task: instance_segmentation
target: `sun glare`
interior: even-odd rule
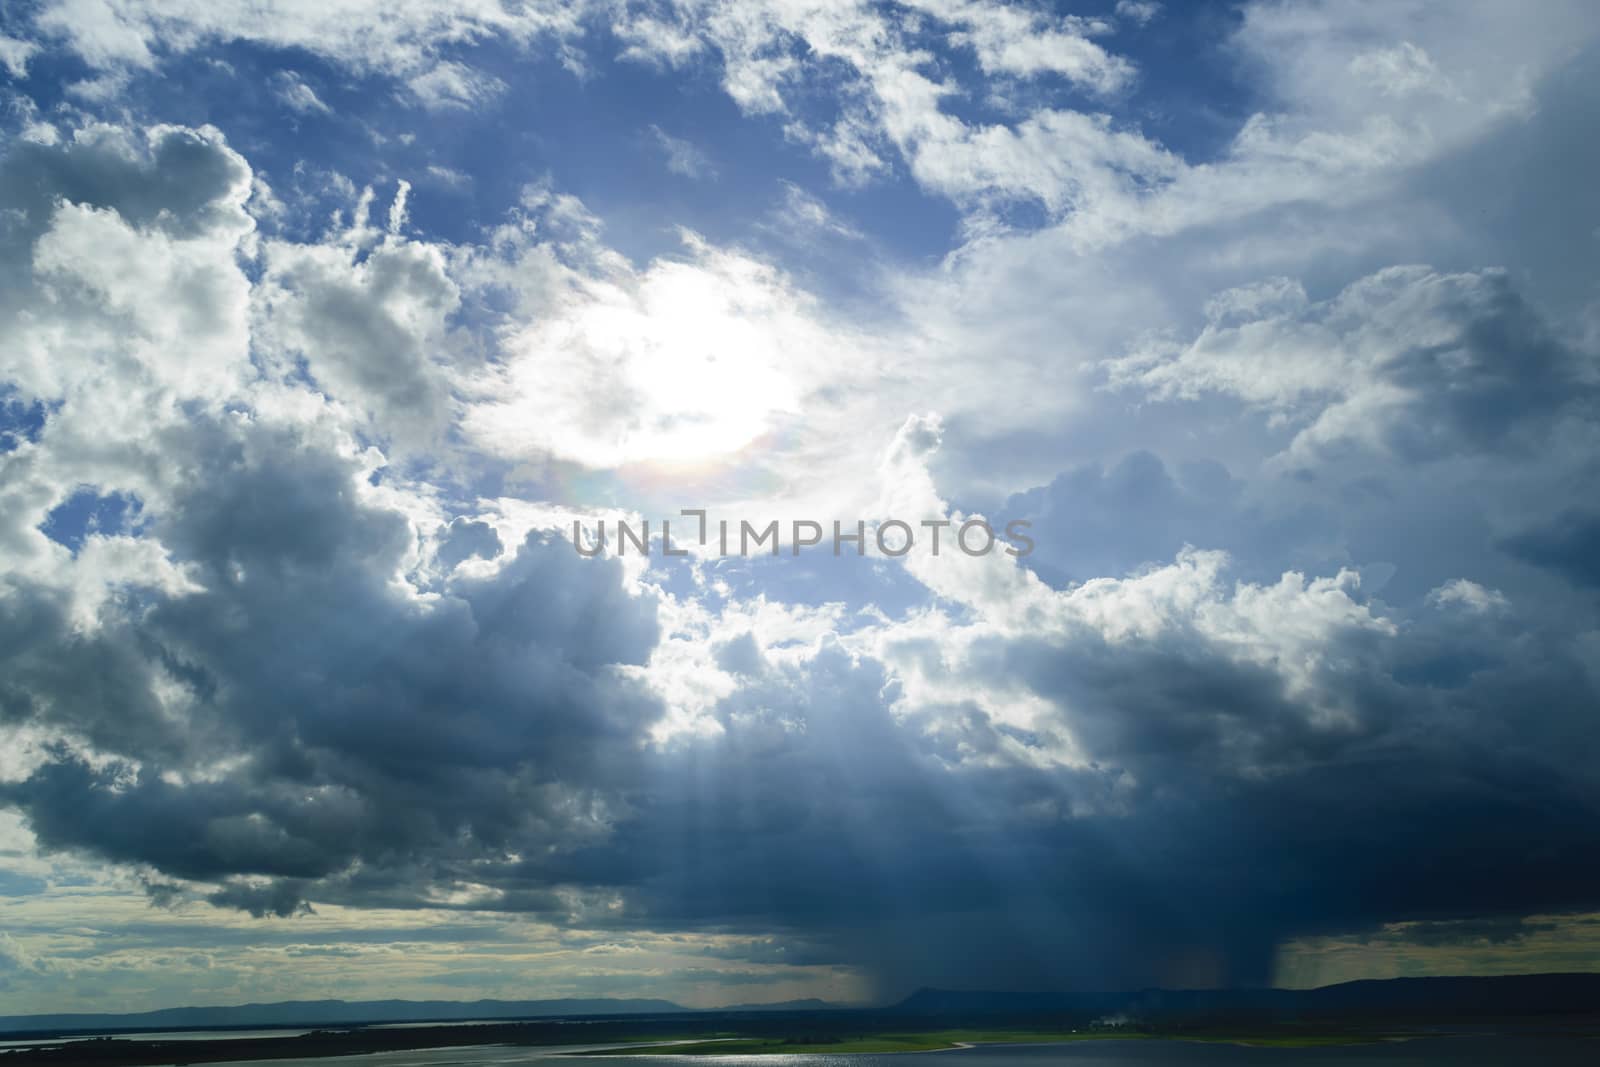
[[[775,414],[798,411],[798,390],[791,373],[807,340],[791,327],[795,318],[787,296],[766,277],[694,264],[672,263],[654,266],[636,290],[607,290],[564,316],[535,325],[516,340],[520,353],[507,367],[511,400],[477,408],[467,420],[474,437],[499,451],[515,454],[545,452],[590,468],[613,468],[633,464],[693,464],[732,454],[763,435]]]

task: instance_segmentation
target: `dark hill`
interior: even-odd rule
[[[1124,1015],[1147,1019],[1323,1019],[1332,1020],[1397,1018],[1420,1019],[1504,1018],[1564,1015],[1600,1015],[1600,974],[1544,974],[1488,977],[1440,977],[1358,981],[1308,990],[1148,990],[1118,993],[1086,992],[1060,993],[920,990],[888,1010],[896,1014],[932,1018],[1003,1018]]]

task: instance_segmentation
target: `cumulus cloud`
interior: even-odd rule
[[[390,234],[375,247],[363,247],[364,232],[349,243],[304,245],[269,240],[263,247],[264,275],[253,293],[258,316],[256,339],[263,355],[285,370],[299,363],[332,396],[370,412],[383,431],[426,440],[441,433],[450,415],[451,382],[437,354],[446,350],[451,317],[461,301],[457,285],[447,274],[439,249],[408,241],[394,234],[403,218],[407,186],[402,182],[390,216]]]
[[[1592,406],[1593,385],[1586,358],[1562,345],[1501,271],[1442,276],[1425,268],[1393,267],[1355,283],[1325,304],[1312,306],[1299,286],[1285,282],[1222,294],[1208,305],[1209,325],[1185,347],[1157,345],[1110,364],[1112,383],[1142,387],[1160,398],[1193,397],[1208,391],[1231,395],[1280,419],[1302,424],[1290,447],[1297,452],[1324,449],[1352,440],[1419,458],[1455,453],[1464,448],[1529,448],[1528,426],[1543,430],[1564,408],[1586,413]]]
[[[15,554],[5,576],[6,728],[48,737],[32,767],[5,785],[7,803],[24,812],[40,848],[84,852],[189,881],[220,883],[209,899],[264,914],[293,913],[310,884],[344,876],[359,897],[357,870],[420,862],[410,833],[508,850],[506,817],[587,834],[608,821],[598,782],[566,787],[560,779],[650,725],[653,701],[611,665],[643,663],[656,637],[649,600],[624,592],[616,563],[590,563],[534,534],[494,573],[446,580],[444,600],[425,598],[402,577],[419,564],[426,505],[367,481],[381,457],[357,447],[339,413],[313,392],[279,385],[245,357],[253,325],[258,351],[298,358],[336,394],[397,421],[421,405],[415,383],[395,373],[457,299],[436,252],[389,239],[352,263],[349,245],[265,247],[253,298],[233,253],[251,229],[240,207],[250,188],[249,170],[215,135],[163,128],[141,141],[103,127],[56,148],[24,146],[7,157],[6,181],[32,175],[37,205],[9,234],[32,252],[9,260],[65,317],[48,321],[13,307],[6,325],[23,339],[7,372],[15,387],[52,404],[41,430],[6,457],[10,489],[32,498],[15,531],[39,562]],[[143,505],[137,535],[89,533],[72,559],[34,528],[63,497],[61,483],[137,493]],[[468,526],[448,542],[445,560],[499,555],[493,532]],[[413,819],[394,806],[402,793],[429,808],[436,789],[463,801],[457,813]],[[106,410],[140,391],[165,401],[136,420],[106,418]],[[421,672],[386,694],[370,687],[378,660]],[[384,734],[405,740],[375,764],[361,750]],[[311,641],[326,653],[326,673],[295,662]],[[363,652],[329,639],[359,630],[376,638]],[[335,701],[322,712],[292,706],[301,698]],[[302,680],[299,698],[276,685],[292,675]],[[470,646],[484,661],[456,674]],[[399,793],[385,800],[373,790],[386,777]],[[445,763],[454,763],[461,785],[444,785]],[[506,728],[525,734],[526,744],[507,747]],[[352,852],[367,837],[377,853]],[[413,652],[433,648],[432,667]],[[573,625],[591,610],[591,629]]]
[[[587,564],[568,547],[531,537],[499,573],[454,584],[447,599],[429,605],[395,588],[415,536],[405,515],[359,499],[357,465],[299,443],[284,428],[196,428],[194,470],[152,530],[193,573],[196,588],[119,619],[103,612],[94,676],[16,669],[21,648],[11,645],[19,722],[67,728],[95,745],[100,763],[59,746],[23,780],[5,786],[6,800],[24,811],[43,848],[84,850],[179,878],[207,881],[246,875],[269,880],[248,892],[230,882],[211,899],[282,915],[299,905],[284,887],[345,879],[332,895],[361,897],[361,885],[392,863],[424,863],[443,884],[454,880],[445,868],[533,846],[528,833],[584,837],[608,823],[608,805],[589,776],[654,718],[653,703],[607,665],[643,662],[656,636],[649,604],[622,591],[617,564]],[[121,694],[114,705],[91,695],[99,683]],[[358,618],[371,641],[348,644]],[[322,649],[320,669],[301,658],[312,646]],[[294,666],[263,653],[270,648],[292,656]],[[431,890],[419,883],[411,896],[419,904]]]
[[[1441,607],[1458,607],[1466,611],[1480,614],[1508,609],[1509,603],[1504,594],[1466,579],[1455,579],[1430,591],[1429,601]]]

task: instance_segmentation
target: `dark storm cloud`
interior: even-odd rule
[[[1236,979],[1265,980],[1270,946],[1292,933],[1361,922],[1363,916],[1407,917],[1500,915],[1585,908],[1600,894],[1600,791],[1593,770],[1597,741],[1583,725],[1600,697],[1578,654],[1553,631],[1530,633],[1523,620],[1473,632],[1451,627],[1447,643],[1472,666],[1440,679],[1422,668],[1400,682],[1401,667],[1427,660],[1438,637],[1425,622],[1391,639],[1357,629],[1331,635],[1310,691],[1292,692],[1257,668],[1232,666],[1195,636],[1117,649],[1089,641],[1070,646],[1040,642],[1002,649],[993,670],[1023,676],[1033,688],[1072,709],[1069,723],[1103,767],[1126,769],[1137,784],[1125,796],[1126,814],[1100,823],[1134,864],[1121,891],[1191,914],[1190,935],[1227,960],[1225,973]],[[1313,708],[1337,709],[1340,720],[1321,723]]]
[[[20,723],[47,719],[97,748],[112,752],[136,751],[176,755],[189,745],[183,728],[164,714],[151,689],[159,668],[150,661],[151,648],[137,634],[125,630],[83,634],[74,626],[67,597],[59,592],[35,587],[12,587],[0,601],[0,722]]]
[[[0,166],[0,199],[28,220],[23,233],[36,238],[59,201],[112,209],[134,227],[159,229],[178,237],[193,236],[228,221],[234,192],[250,181],[250,169],[241,157],[224,146],[217,131],[159,127],[145,141],[113,126],[89,126],[67,143],[56,145],[24,140],[10,140]],[[10,262],[11,268],[26,268],[26,263]],[[1,231],[15,237],[15,227]]]
[[[178,786],[119,762],[97,770],[64,750],[51,751],[49,760],[22,782],[4,786],[0,796],[28,814],[31,828],[45,848],[83,848],[115,861],[148,865],[171,876],[205,879],[236,872],[305,879],[319,877],[330,872],[337,858],[284,826],[295,819],[283,796],[267,798],[235,782]]]
[[[284,918],[312,910],[304,897],[305,887],[293,881],[279,880],[266,885],[258,886],[240,882],[230,882],[206,897],[209,902],[220,907],[238,908],[259,919],[269,916]]]
[[[1085,466],[1009,503],[1057,531],[1042,560],[1089,577],[1168,558],[1187,539],[1244,550],[1245,574],[1273,573],[1273,553],[1337,561],[1353,539],[1406,511],[1416,495],[1456,525],[1460,547],[1431,560],[1428,542],[1405,549],[1410,610],[1396,626],[1332,625],[1310,645],[1253,661],[1197,615],[1149,635],[1112,640],[1091,628],[982,640],[967,685],[989,692],[1020,682],[1058,708],[1059,718],[1034,729],[1071,739],[1091,762],[1077,769],[1032,765],[1007,753],[1008,741],[1044,748],[1052,740],[997,723],[977,707],[926,708],[899,720],[886,709],[894,688],[879,664],[827,648],[803,667],[766,664],[743,639],[718,648],[718,661],[744,684],[717,708],[726,733],[669,755],[613,838],[540,875],[626,887],[637,910],[659,926],[791,930],[898,989],[916,983],[1060,986],[1269,982],[1276,948],[1292,937],[1408,919],[1465,932],[1466,921],[1513,925],[1523,914],[1591,909],[1600,899],[1600,741],[1591,726],[1600,697],[1582,636],[1595,626],[1592,604],[1478,588],[1480,600],[1423,597],[1466,558],[1506,579],[1475,483],[1512,479],[1523,505],[1549,506],[1569,479],[1585,480],[1583,457],[1564,453],[1566,428],[1589,418],[1588,354],[1556,340],[1500,273],[1448,279],[1406,270],[1377,280],[1352,303],[1414,303],[1445,341],[1397,345],[1371,372],[1406,403],[1374,411],[1377,449],[1342,447],[1305,471],[1297,496],[1324,510],[1296,517],[1289,506],[1261,509],[1221,465],[1194,458],[1172,468],[1141,451],[1108,468]],[[1587,520],[1569,515],[1503,544],[1512,555],[1584,582]],[[1257,606],[1264,634],[1296,631],[1312,605]],[[1348,584],[1349,604],[1382,615],[1393,608]],[[1554,455],[1530,477],[1527,459],[1538,449]]]
[[[1507,552],[1526,562],[1555,572],[1575,583],[1588,587],[1600,586],[1600,514],[1573,510],[1564,513],[1541,525],[1506,539],[1501,545]]]
[[[724,705],[726,736],[673,757],[650,801],[605,844],[573,855],[560,877],[630,886],[631,901],[658,926],[791,930],[822,945],[822,954],[865,966],[892,991],[919,982],[1002,985],[1109,985],[1270,981],[1274,948],[1287,937],[1404,918],[1429,919],[1583,909],[1600,897],[1600,794],[1592,770],[1600,750],[1581,722],[1598,697],[1571,655],[1529,648],[1509,664],[1494,646],[1509,633],[1483,634],[1478,676],[1469,690],[1393,680],[1409,640],[1386,644],[1358,631],[1336,633],[1313,692],[1290,692],[1275,672],[1231,664],[1224,650],[1197,633],[1115,645],[1093,638],[996,644],[983,681],[1017,677],[1062,706],[1061,729],[1071,729],[1097,762],[1081,769],[1031,767],[998,754],[997,730],[982,713],[949,710],[897,725],[878,694],[886,679],[874,664],[827,651],[803,670],[775,670]],[[1350,721],[1318,725],[1313,706],[1337,708]]]
[[[301,884],[346,873],[345,892],[359,898],[372,869],[387,896],[414,904],[434,879],[450,879],[485,857],[601,832],[606,761],[628,751],[658,711],[653,701],[611,670],[613,664],[642,663],[657,639],[652,604],[624,593],[615,561],[583,561],[566,546],[532,535],[494,578],[454,582],[442,601],[428,606],[400,594],[392,579],[414,541],[403,516],[359,501],[352,463],[301,442],[288,430],[199,422],[168,444],[193,462],[188,481],[155,531],[206,590],[143,604],[81,649],[85,668],[38,654],[36,641],[8,642],[8,716],[88,739],[107,760],[95,766],[59,746],[29,778],[4,786],[4,799],[24,812],[43,846],[84,850],[186,879],[221,880],[240,874],[276,880],[265,886],[229,883],[209,899],[258,913],[292,913]],[[43,629],[37,616],[9,623],[59,649],[73,649],[58,618]],[[159,679],[180,686],[183,698],[162,703],[152,690]],[[206,771],[215,760],[228,762],[226,774]],[[7,598],[12,613],[28,600]]]
[[[1454,337],[1400,347],[1377,368],[1382,383],[1404,390],[1412,400],[1404,418],[1395,419],[1386,430],[1387,441],[1398,454],[1422,460],[1473,449],[1523,452],[1540,445],[1559,414],[1569,412],[1589,418],[1595,414],[1595,387],[1588,373],[1588,358],[1563,343],[1504,271],[1485,271],[1469,282],[1456,278],[1453,284],[1433,283],[1418,313],[1459,324]]]

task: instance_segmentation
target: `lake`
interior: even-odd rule
[[[1093,1041],[1046,1045],[988,1046],[944,1051],[883,1054],[801,1054],[789,1056],[586,1056],[563,1067],[1044,1067],[1060,1063],[1064,1067],[1152,1067],[1169,1064],[1204,1067],[1440,1067],[1445,1065],[1527,1067],[1590,1067],[1600,1061],[1600,1040],[1584,1038],[1449,1036],[1374,1045],[1321,1048],[1280,1049],[1165,1041]],[[573,1051],[572,1047],[471,1046],[307,1060],[256,1061],[239,1067],[304,1067],[314,1064],[338,1067],[486,1067],[532,1063]]]

